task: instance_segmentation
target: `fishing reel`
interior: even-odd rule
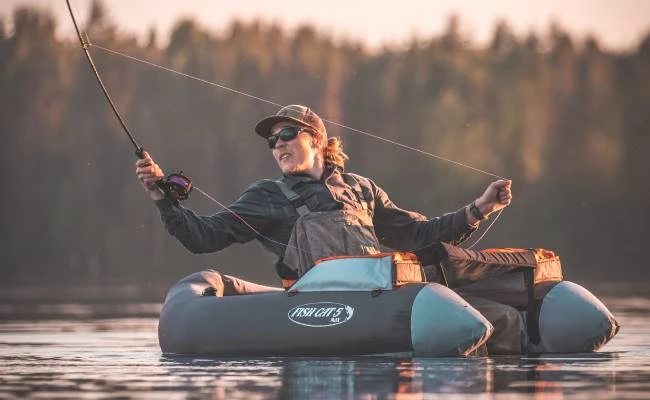
[[[191,180],[183,174],[182,170],[177,173],[170,174],[169,176],[156,182],[157,186],[165,192],[165,196],[175,202],[186,200],[193,188]],[[135,153],[138,158],[143,159],[145,150],[144,148],[136,145],[136,149]]]
[[[166,197],[167,197],[174,201],[186,200],[193,188],[191,180],[188,177],[184,176],[182,170],[178,173],[171,174],[165,179],[157,182],[158,186],[164,191]]]

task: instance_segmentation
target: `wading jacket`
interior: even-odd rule
[[[456,244],[466,239],[476,228],[468,224],[464,208],[435,218],[429,219],[420,214],[399,208],[391,201],[386,193],[370,179],[351,173],[358,185],[355,189],[346,182],[340,169],[327,170],[323,179],[315,179],[307,175],[287,175],[283,178],[287,185],[300,196],[310,211],[328,211],[340,209],[359,209],[366,206],[372,218],[378,240],[384,246],[397,251],[412,251],[441,241]],[[268,250],[282,258],[287,243],[299,214],[273,180],[262,180],[251,184],[229,208],[238,216],[226,210],[207,216],[200,215],[167,199],[155,201],[167,230],[193,253],[205,253],[218,251],[234,243],[243,243],[256,239]],[[252,227],[242,224],[241,218]]]

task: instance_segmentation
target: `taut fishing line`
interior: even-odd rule
[[[95,44],[88,43],[88,45],[111,54],[117,55],[125,58],[187,78],[241,95],[272,105],[280,107],[284,107],[285,105],[238,90],[229,87],[225,85],[210,81],[145,60],[114,50]],[[374,139],[386,142],[390,144],[450,163],[473,170],[480,173],[500,179],[507,179],[498,175],[472,166],[458,161],[452,160],[436,154],[395,141],[337,122],[321,118],[323,121],[347,130],[368,136]]]
[[[75,19],[70,0],[66,0],[69,12],[82,47],[87,59],[99,85],[116,117],[135,149],[135,154],[140,158],[144,157],[144,148],[138,144],[119,112],[108,92],[99,74],[89,51],[90,46],[112,54],[193,80],[262,102],[282,108],[284,105],[246,92],[234,89],[225,85],[210,81],[158,64],[89,42],[91,41],[86,31],[84,37]],[[262,234],[247,222],[244,218],[192,183],[182,172],[169,175],[166,179],[157,182],[158,186],[164,191],[166,195],[176,201],[187,199],[192,188],[196,190],[209,200],[213,202],[229,212],[261,238],[273,243],[288,247],[294,247],[288,244],[276,241]],[[392,140],[334,121],[321,118],[326,123],[385,142],[403,149],[412,151],[493,177],[500,179],[507,179],[496,174],[414,147]],[[498,219],[503,211],[501,208],[479,238],[466,248],[470,249],[480,242]]]

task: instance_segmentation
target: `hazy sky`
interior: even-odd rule
[[[622,50],[636,47],[644,34],[650,31],[650,0],[419,0],[402,0],[389,2],[371,1],[337,0],[305,1],[287,0],[258,1],[243,0],[104,0],[111,17],[124,31],[142,34],[152,26],[157,27],[161,38],[166,38],[171,27],[180,17],[193,17],[206,27],[215,31],[223,30],[234,17],[246,20],[260,18],[267,22],[276,21],[289,28],[305,23],[311,23],[338,38],[345,37],[361,40],[372,47],[385,43],[401,43],[414,35],[427,36],[441,33],[450,14],[460,15],[462,31],[474,42],[483,43],[490,38],[496,19],[506,19],[516,32],[522,34],[533,30],[541,34],[547,33],[550,21],[556,21],[579,39],[591,32],[605,48]],[[0,15],[10,20],[11,12],[18,4],[34,4],[51,10],[59,20],[59,33],[73,34],[64,0],[0,0]],[[82,16],[87,16],[90,0],[72,0],[72,4]]]

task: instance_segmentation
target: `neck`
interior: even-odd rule
[[[304,171],[303,173],[304,173],[310,176],[315,179],[320,179],[322,176],[324,171],[324,167],[320,166],[316,167],[314,167]]]
[[[310,168],[304,171],[304,173],[314,178],[315,179],[321,179],[325,169],[325,165],[324,161],[322,157],[316,156],[315,160],[314,161],[314,165]]]

